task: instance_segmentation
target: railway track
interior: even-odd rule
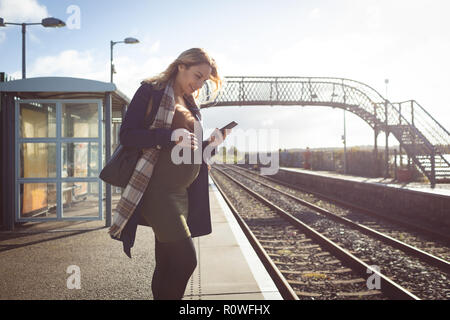
[[[449,273],[450,273],[450,237],[447,235],[436,234],[429,230],[425,230],[416,225],[404,224],[396,220],[388,219],[382,215],[365,208],[361,208],[339,200],[322,195],[313,194],[297,187],[274,179],[270,177],[262,176],[250,170],[244,169],[237,166],[229,166],[226,170],[231,170],[259,184],[290,197],[301,204],[309,207],[335,220],[358,229],[373,237],[376,237],[390,245],[416,256],[429,263]]]
[[[418,268],[436,278],[432,289],[421,287],[426,283],[415,279],[404,279],[398,269],[402,268],[398,260],[407,259],[402,251],[399,259],[399,251],[384,244],[372,244],[380,240],[369,239],[370,245],[366,249],[365,240],[359,231],[355,235],[355,230],[346,229],[329,218],[319,217],[313,209],[297,203],[293,204],[293,199],[281,194],[273,195],[277,192],[234,172],[225,172],[216,165],[211,169],[211,175],[235,212],[239,212],[241,223],[248,229],[247,235],[254,238],[253,242],[258,243],[261,256],[267,255],[268,264],[277,271],[272,271],[280,280],[288,283],[296,298],[309,299],[442,299],[448,298],[448,274],[440,272],[435,266],[433,270]],[[380,269],[385,269],[390,275],[385,275]],[[418,261],[413,261],[413,267],[409,266],[410,269],[417,265]],[[389,261],[388,257],[398,257]],[[247,192],[237,191],[243,189]]]

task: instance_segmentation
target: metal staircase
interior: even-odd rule
[[[297,77],[226,77],[224,87],[220,94],[214,97],[211,94],[212,90],[208,84],[203,87],[198,100],[202,108],[222,106],[265,105],[291,105],[328,106],[345,109],[357,115],[369,124],[377,134],[381,130],[393,134],[412,161],[429,180],[432,186],[436,183],[450,182],[450,165],[449,161],[450,149],[450,133],[440,124],[421,106],[413,100],[397,103],[391,103],[384,98],[375,90],[366,84],[353,80],[338,78]]]
[[[389,125],[388,131],[392,132],[415,164],[427,177],[432,184],[450,182],[450,166],[449,159],[444,156],[450,153],[449,147],[450,145],[449,132],[443,127],[421,106],[416,101],[412,100],[400,103],[394,103],[398,107],[393,108],[399,117],[397,123]]]

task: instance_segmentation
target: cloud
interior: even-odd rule
[[[0,0],[0,9],[1,15],[5,20],[7,22],[16,22],[20,23],[25,22],[40,22],[40,20],[49,16],[46,6],[40,4],[35,0]]]
[[[381,27],[381,11],[379,7],[375,6],[371,6],[367,8],[367,24],[370,30],[371,29],[377,29]]]
[[[159,51],[160,47],[160,42],[159,40],[157,41],[153,44],[152,45],[150,48],[150,53],[155,53]]]
[[[61,52],[56,55],[51,55],[41,56],[31,62],[27,72],[28,77],[60,76],[90,79],[107,82],[110,80],[110,68],[109,59],[107,62],[102,55],[94,50],[79,51],[74,49],[69,49]],[[115,68],[117,72],[114,76],[114,82],[121,91],[131,98],[139,86],[141,81],[144,79],[157,74],[164,70],[175,58],[171,56],[161,56],[153,55],[146,59],[137,61],[133,56],[123,55],[119,55],[113,59]],[[12,73],[18,78],[21,78],[21,72]],[[158,41],[152,46],[159,46]]]
[[[147,58],[142,62],[138,62],[134,59],[126,55],[116,57],[114,60],[114,64],[117,72],[114,76],[114,81],[119,89],[131,98],[139,86],[141,81],[147,78],[158,74],[164,70],[176,57],[172,56],[153,55]]]
[[[44,18],[49,17],[50,15],[47,10],[46,6],[40,4],[35,0],[0,0],[0,16],[7,22],[21,23],[26,22],[40,22]],[[40,39],[36,36],[30,28],[27,28],[27,36],[29,40],[35,43],[41,43]],[[0,31],[0,44],[6,40],[6,31]]]
[[[73,49],[63,51],[55,55],[49,55],[41,56],[30,62],[27,71],[27,77],[44,77],[48,76],[69,77],[81,78],[109,82],[110,78],[110,66],[109,61],[104,60],[103,56],[94,50],[80,51]],[[141,63],[130,57],[123,55],[114,58],[114,64],[117,72],[114,76],[114,82],[117,86],[119,90],[126,94],[128,97],[132,98],[140,83],[144,79],[157,74],[164,70],[175,58],[171,56],[153,56],[146,59]],[[21,71],[17,71],[9,74],[16,79],[21,79]],[[2,35],[0,32],[0,43],[2,40]]]
[[[148,36],[141,38],[140,37],[136,35],[135,37],[139,39],[140,43],[136,45],[138,50],[143,54],[146,55],[154,54],[159,52],[161,47],[161,41],[159,40],[154,41]]]
[[[102,65],[95,57],[91,51],[84,51],[80,52],[76,50],[65,50],[55,56],[43,56],[36,59],[33,63],[28,74],[29,77],[56,76],[61,76],[76,77],[92,79],[103,81],[107,81],[109,77],[106,70],[102,70]]]
[[[450,8],[450,2],[437,0],[432,2],[378,1],[369,0],[365,1],[348,0],[343,2],[343,10],[333,15],[328,13],[326,27],[314,30],[295,41],[286,40],[286,45],[280,47],[268,58],[263,70],[267,74],[309,76],[322,76],[343,77],[361,81],[369,85],[384,95],[385,93],[384,79],[389,78],[388,99],[392,101],[417,100],[429,112],[434,116],[439,116],[439,122],[446,127],[450,127],[450,109],[446,106],[444,93],[450,85],[450,78],[447,73],[450,68],[450,39],[449,35],[450,21],[444,16]]]
[[[320,9],[319,8],[315,8],[311,11],[310,12],[308,16],[311,20],[319,19],[321,15]]]
[[[262,120],[261,124],[263,127],[272,126],[273,126],[274,122],[274,120],[272,119],[265,119],[263,120]]]

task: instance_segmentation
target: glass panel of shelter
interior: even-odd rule
[[[20,218],[24,220],[27,219],[46,219],[50,218],[57,219],[57,206],[56,187],[56,183],[48,183],[44,182],[42,183],[19,183],[19,202]]]
[[[28,103],[20,103],[19,118],[20,127],[19,132],[21,138],[56,138],[56,103],[48,103],[30,102]]]
[[[84,220],[101,219],[103,215],[103,207],[101,199],[102,184],[98,178],[102,151],[99,145],[102,140],[102,133],[99,129],[102,122],[100,100],[86,101],[79,100],[75,101],[42,101],[18,100],[16,111],[16,155],[18,166],[16,170],[16,186],[17,194],[16,198],[17,210],[16,219],[20,221],[50,220],[67,218]]]
[[[99,136],[98,127],[99,127],[98,114],[99,112],[97,103],[62,103],[62,137],[76,137],[93,138]]]

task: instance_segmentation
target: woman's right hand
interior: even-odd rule
[[[197,150],[198,148],[198,141],[195,135],[186,129],[176,129],[172,134],[172,138],[175,134],[175,144],[176,144],[182,147],[187,147],[192,149],[193,150]]]
[[[208,140],[210,145],[216,147],[224,142],[225,138],[231,133],[232,129],[227,129],[222,132],[220,129],[216,128],[215,128]]]

